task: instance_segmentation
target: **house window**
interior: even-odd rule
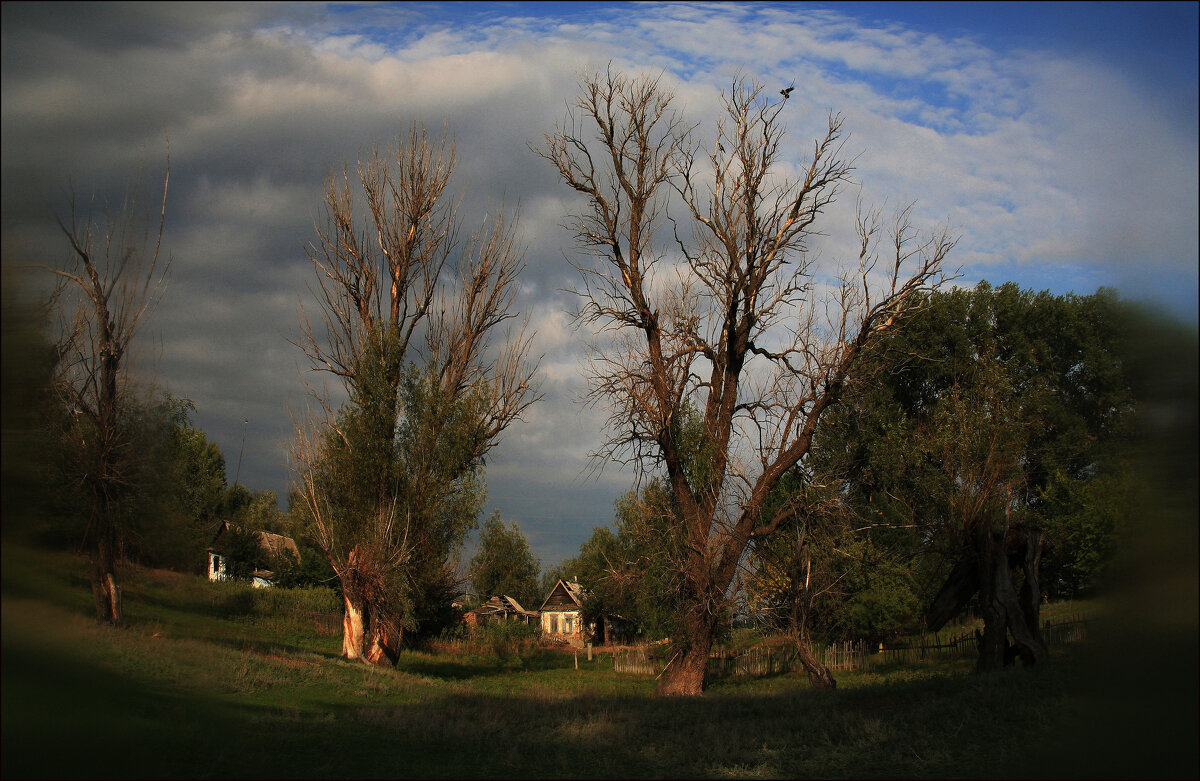
[[[573,630],[572,629],[572,616],[564,616],[563,621],[563,634],[571,634]]]
[[[555,614],[550,616],[550,634],[558,634],[558,616]]]

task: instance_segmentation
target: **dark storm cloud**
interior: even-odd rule
[[[453,187],[462,199],[463,240],[500,206],[522,211],[527,265],[519,307],[542,329],[538,349],[561,366],[577,363],[576,346],[558,312],[571,275],[561,257],[561,203],[551,172],[527,147],[557,119],[575,78],[572,66],[556,67],[553,77],[512,57],[483,54],[444,60],[430,67],[394,59],[371,60],[320,50],[292,32],[298,23],[293,9],[153,6],[11,7],[4,10],[4,253],[40,251],[47,263],[60,248],[49,213],[62,207],[67,180],[75,180],[83,196],[114,202],[140,165],[152,190],[170,137],[171,171],[167,240],[173,259],[169,288],[152,321],[156,377],[173,392],[197,404],[196,422],[223,447],[232,480],[246,433],[239,478],[248,486],[284,492],[287,482],[286,452],[293,414],[303,414],[306,382],[320,384],[289,341],[298,338],[299,306],[312,306],[307,287],[312,274],[304,249],[320,216],[323,179],[377,145],[387,145],[414,121],[454,134],[459,160]],[[491,502],[549,544],[552,525],[570,521],[564,540],[611,516],[611,485],[586,513],[549,511],[547,501],[570,503],[583,462],[581,454],[562,459],[562,441],[525,441],[517,426],[493,456],[498,472],[491,479]],[[583,389],[576,372],[547,381],[548,400],[536,419],[568,441],[591,441],[597,425],[569,401]],[[509,489],[527,468],[522,448],[544,449],[531,463],[548,490]],[[553,557],[565,555],[575,546],[558,540]]]

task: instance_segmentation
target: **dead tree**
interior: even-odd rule
[[[138,390],[130,371],[130,348],[142,322],[164,293],[170,261],[160,259],[170,170],[169,151],[160,198],[143,204],[139,185],[128,191],[116,212],[105,208],[103,216],[95,217],[90,209],[81,214],[75,195],[71,194],[68,217],[57,222],[70,247],[70,254],[59,267],[45,267],[58,278],[51,305],[60,318],[53,387],[66,414],[64,420],[65,476],[84,497],[86,520],[83,542],[89,555],[96,616],[101,622],[122,623],[121,591],[116,582],[115,565],[126,524],[127,499],[138,491],[145,463],[135,443]]]
[[[818,422],[851,381],[862,352],[885,331],[899,327],[909,302],[943,282],[942,263],[956,241],[946,231],[919,240],[905,209],[890,228],[886,258],[877,251],[883,232],[876,213],[859,214],[857,256],[824,295],[809,244],[817,221],[849,178],[853,167],[843,156],[843,119],[832,115],[799,180],[781,178],[784,101],[769,99],[761,85],[738,78],[727,95],[710,153],[694,145],[691,129],[673,109],[673,95],[655,78],[629,78],[611,71],[583,77],[580,94],[566,122],[549,135],[539,151],[586,201],[572,224],[580,244],[600,261],[577,264],[582,274],[580,321],[610,339],[592,352],[591,399],[607,408],[609,435],[598,456],[665,470],[677,501],[687,538],[680,631],[675,640],[676,655],[659,682],[660,695],[700,694],[717,621],[750,539],[771,534],[797,509],[787,502],[767,519],[761,509],[781,477],[807,457]],[[675,235],[678,253],[667,265],[666,247],[655,241],[671,197],[692,220],[693,237]],[[681,420],[689,404],[702,411],[702,446],[686,448],[680,440]]]
[[[322,318],[316,329],[303,313],[300,345],[314,369],[334,376],[349,401],[338,411],[324,392],[314,392],[319,412],[299,424],[294,454],[298,490],[314,532],[341,581],[345,603],[344,656],[374,662],[395,658],[403,632],[412,625],[418,589],[448,572],[446,558],[478,514],[478,508],[450,506],[471,492],[468,482],[502,432],[536,399],[535,364],[527,360],[531,338],[522,327],[509,332],[497,350],[491,339],[514,315],[512,310],[523,254],[516,242],[516,218],[510,222],[502,210],[469,242],[457,263],[459,219],[446,191],[455,163],[455,147],[445,136],[435,141],[416,125],[391,151],[372,151],[352,175],[346,170],[326,182],[326,218],[309,253],[317,277],[314,291]]]

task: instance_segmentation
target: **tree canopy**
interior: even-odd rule
[[[515,522],[506,524],[497,511],[483,523],[479,538],[479,550],[469,563],[469,573],[475,593],[481,600],[486,600],[492,596],[503,595],[512,597],[528,610],[536,610],[544,596],[539,582],[540,562],[533,554],[525,536]]]

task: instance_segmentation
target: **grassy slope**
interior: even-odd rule
[[[289,599],[282,593],[265,596],[168,572],[126,572],[126,629],[99,628],[89,616],[90,597],[82,558],[5,545],[3,551],[3,776],[238,777],[794,777],[1126,775],[1194,774],[1196,737],[1183,710],[1182,736],[1154,730],[1135,744],[1094,744],[1096,716],[1107,707],[1085,673],[1097,664],[1078,648],[1061,652],[1051,669],[973,676],[968,662],[840,675],[837,692],[813,692],[802,675],[716,682],[706,697],[692,702],[652,700],[653,680],[614,674],[602,661],[575,663],[571,655],[546,654],[523,660],[406,653],[397,669],[370,668],[338,659],[341,638],[304,620],[265,614],[258,600]]]

